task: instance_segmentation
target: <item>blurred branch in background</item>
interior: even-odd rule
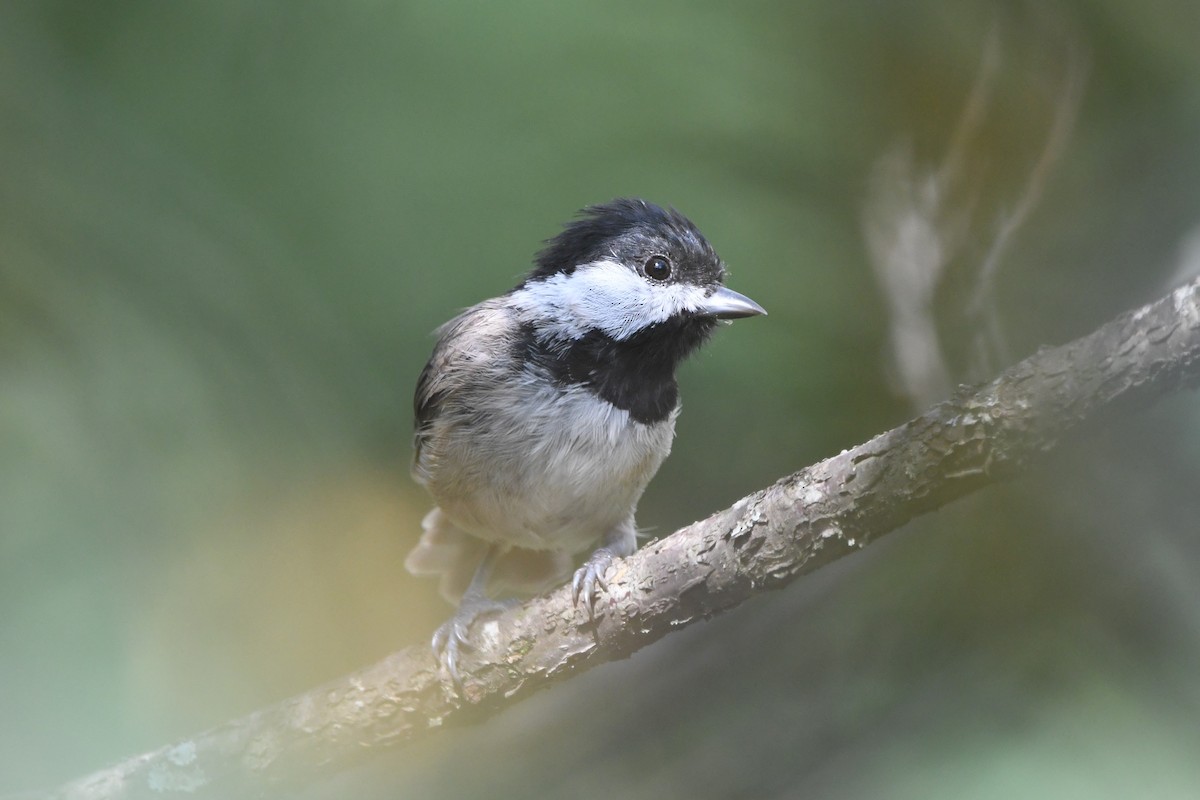
[[[910,147],[900,146],[879,160],[872,175],[863,221],[870,258],[889,310],[891,355],[900,389],[918,409],[944,398],[959,377],[947,361],[940,340],[935,301],[951,260],[959,256],[965,244],[980,237],[971,235],[972,215],[980,200],[966,168],[969,152],[985,122],[1000,63],[1000,36],[994,28],[985,42],[975,80],[940,165],[929,171],[918,165]],[[973,327],[972,378],[983,379],[1009,360],[993,298],[997,271],[1014,238],[1039,201],[1049,173],[1063,151],[1076,118],[1085,85],[1086,60],[1079,45],[1068,38],[1061,84],[1055,92],[1052,121],[1042,146],[1011,210],[999,212],[994,237],[980,264],[965,314]]]
[[[1071,41],[1067,47],[1063,77],[1053,108],[1053,119],[1043,146],[1011,211],[1001,215],[995,236],[980,266],[975,289],[967,309],[968,317],[978,321],[975,334],[974,370],[980,376],[990,373],[996,366],[1009,360],[994,299],[995,282],[998,269],[1015,236],[1041,198],[1048,175],[1064,151],[1079,110],[1086,83],[1086,59],[1079,45]]]
[[[853,552],[917,516],[995,482],[1019,475],[1082,426],[1117,411],[1136,409],[1170,391],[1200,383],[1200,279],[1156,302],[1121,316],[1080,340],[1030,356],[975,393],[963,392],[904,425],[795,474],[645,548],[616,566],[602,601],[603,614],[592,621],[574,606],[566,587],[474,628],[475,654],[465,662],[464,698],[449,690],[426,646],[410,647],[366,669],[186,741],[129,760],[58,790],[49,797],[78,800],[151,796],[226,797],[297,785],[348,767],[368,753],[392,747],[453,723],[479,720],[560,679],[628,655],[671,632],[724,611]]]
[[[889,308],[892,357],[901,389],[918,408],[947,396],[951,385],[950,372],[939,343],[933,301],[949,261],[961,246],[968,229],[973,199],[951,203],[950,195],[961,191],[964,149],[982,122],[991,86],[999,63],[999,41],[994,29],[983,49],[979,73],[957,125],[941,168],[925,173],[915,163],[915,156],[909,148],[901,146],[879,160],[873,173],[864,214],[865,235],[873,267]]]

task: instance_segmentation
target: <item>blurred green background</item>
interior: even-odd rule
[[[981,321],[966,310],[988,251],[1044,146],[1072,62],[1087,69],[1078,116],[1034,209],[1005,252],[989,300],[1009,360],[1084,333],[1119,311],[1154,298],[1200,266],[1200,23],[1193,2],[504,3],[42,1],[0,5],[0,793],[54,784],[297,693],[426,637],[447,614],[432,582],[409,578],[401,566],[429,503],[408,479],[411,390],[439,324],[457,309],[514,286],[542,241],[582,205],[629,194],[676,206],[695,220],[730,265],[732,286],[765,304],[771,316],[726,328],[681,373],[684,406],[675,451],[646,495],[638,521],[660,536],[792,471],[897,424],[918,410],[889,358],[892,297],[875,276],[864,229],[883,156],[904,153],[922,175],[942,163],[993,42],[991,86],[947,209],[964,217],[932,310],[954,380],[987,378],[967,347]],[[1089,434],[1024,480],[971,497],[794,586],[541,694],[477,727],[452,731],[309,788],[304,798],[792,798],[1197,797],[1200,784],[1200,404],[1186,394]]]

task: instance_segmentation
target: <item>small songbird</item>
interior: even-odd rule
[[[644,489],[670,451],[680,405],[675,374],[678,364],[708,338],[719,320],[766,314],[759,304],[723,286],[726,266],[692,222],[680,214],[639,199],[622,199],[586,208],[538,253],[533,271],[512,291],[469,308],[440,328],[432,356],[419,377],[415,393],[414,478],[430,492],[438,505],[423,520],[423,535],[405,561],[411,574],[440,576],[442,594],[459,605],[456,614],[433,635],[434,653],[456,683],[460,649],[467,649],[472,621],[506,606],[492,597],[537,591],[564,582],[578,553],[593,550],[572,577],[573,598],[594,614],[594,598],[612,561],[636,550],[635,509]]]

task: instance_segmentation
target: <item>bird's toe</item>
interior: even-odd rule
[[[463,600],[455,614],[435,631],[430,642],[434,657],[443,671],[448,675],[457,691],[461,692],[463,683],[459,668],[463,654],[476,649],[470,640],[471,627],[481,618],[496,615],[512,607],[514,602],[497,601],[487,598],[476,598],[468,597]]]
[[[582,600],[590,616],[594,616],[595,607],[596,591],[607,589],[607,585],[604,579],[605,573],[614,560],[614,554],[602,548],[593,553],[588,559],[574,574],[572,581],[572,599],[577,606]]]

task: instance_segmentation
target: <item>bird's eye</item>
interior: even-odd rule
[[[658,281],[664,281],[670,278],[672,271],[671,264],[665,257],[659,256],[653,256],[646,261],[643,268],[644,275],[649,278]]]

